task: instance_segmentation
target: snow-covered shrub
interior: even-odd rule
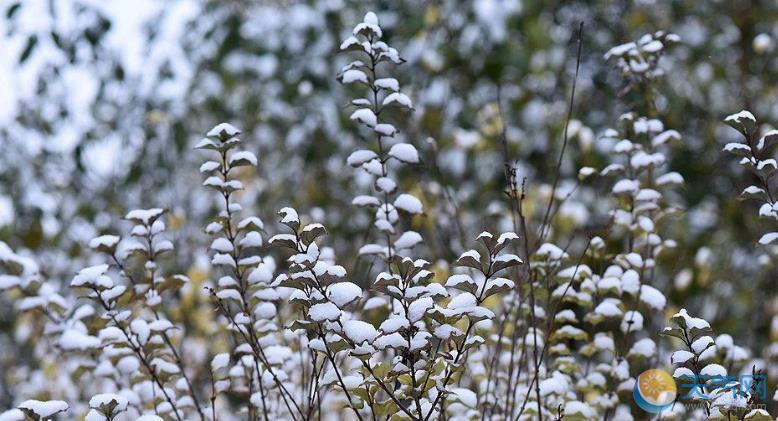
[[[278,223],[266,224],[253,205],[257,198],[251,186],[264,164],[237,128],[227,122],[216,125],[196,145],[206,200],[215,211],[203,228],[208,240],[193,237],[184,266],[173,243],[185,242],[167,228],[183,222],[162,207],[129,210],[123,217],[131,227],[123,236],[112,232],[92,238],[90,264],[74,274],[66,290],[47,280],[33,260],[0,243],[0,288],[13,298],[20,316],[33,320],[22,334],[39,337],[33,353],[56,377],[55,385],[39,387],[44,372],[19,368],[20,389],[36,400],[26,400],[0,415],[0,420],[51,419],[61,413],[90,420],[376,419],[513,419],[641,419],[644,414],[632,399],[638,375],[649,368],[676,366],[674,376],[681,385],[701,381],[699,406],[687,408],[680,398],[662,418],[761,418],[756,383],[744,395],[731,395],[732,384],[715,382],[733,372],[762,373],[727,333],[714,338],[710,323],[679,310],[666,328],[667,297],[677,251],[673,217],[679,213],[683,176],[672,169],[672,144],[682,142],[679,131],[665,128],[655,102],[665,45],[679,42],[678,36],[660,31],[608,51],[626,78],[626,90],[643,92],[645,97],[595,140],[598,163],[568,171],[570,126],[587,139],[581,123],[573,123],[575,81],[551,184],[528,179],[510,155],[501,102],[490,111],[501,136],[503,164],[485,168],[504,177],[496,190],[499,201],[470,210],[471,222],[456,241],[441,247],[429,211],[451,212],[444,220],[461,225],[456,190],[426,182],[417,174],[435,172],[409,122],[415,103],[401,87],[403,57],[386,42],[377,14],[368,13],[339,46],[351,61],[335,76],[354,97],[344,117],[363,140],[338,168],[354,167],[358,188],[345,189],[338,198],[357,236],[330,237],[321,208],[301,212],[287,205],[277,211]],[[746,144],[729,144],[726,149],[744,154],[742,164],[753,170],[762,184],[745,189],[763,202],[760,215],[777,217],[768,179],[777,168],[773,158],[757,159],[775,136],[770,131],[757,142],[755,117],[743,111],[728,118],[746,137]],[[339,253],[343,241],[358,253]],[[759,242],[769,245],[778,235],[772,232]],[[668,362],[664,351],[677,345]]]

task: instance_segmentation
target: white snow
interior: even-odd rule
[[[228,138],[233,137],[241,133],[240,131],[229,123],[223,122],[213,127],[207,134],[208,137],[220,137],[224,131],[224,133]]]
[[[679,173],[675,172],[670,172],[657,177],[656,182],[657,186],[678,185],[682,185],[684,182],[684,178]]]
[[[211,365],[211,370],[214,372],[228,366],[230,361],[230,353],[219,353],[212,358]]]
[[[418,152],[414,146],[410,144],[406,143],[399,143],[392,146],[389,152],[389,156],[393,157],[404,163],[415,164],[419,162],[419,157]]]
[[[637,311],[628,311],[624,316],[622,320],[621,327],[622,332],[627,333],[637,332],[643,330],[643,317],[641,313]]]
[[[137,223],[141,223],[144,225],[148,225],[155,220],[164,213],[164,209],[157,208],[147,209],[148,210],[140,209],[132,210],[126,214],[125,219],[134,221]]]
[[[772,243],[777,239],[778,239],[778,232],[772,232],[762,235],[758,242],[763,245],[768,245]]]
[[[577,416],[583,419],[592,419],[596,418],[596,414],[594,410],[587,404],[579,401],[570,401],[565,404],[564,410],[565,415],[569,417],[573,416],[573,417]]]
[[[29,410],[39,416],[43,419],[51,417],[58,413],[66,411],[70,408],[66,402],[59,400],[42,401],[36,400],[26,400],[18,405],[17,408]]]
[[[427,297],[423,297],[419,299],[414,301],[409,305],[408,312],[408,319],[414,323],[422,319],[426,312],[434,306],[433,298]]]
[[[696,354],[700,354],[714,344],[714,339],[709,336],[702,336],[694,341],[691,345],[692,349]]]
[[[642,356],[648,358],[653,356],[656,352],[657,348],[655,343],[652,339],[648,338],[643,338],[634,343],[632,347],[629,352],[629,354]]]
[[[355,82],[359,82],[367,84],[368,82],[368,77],[362,70],[351,69],[344,72],[341,76],[342,83],[347,84],[353,83]]]
[[[103,248],[112,249],[116,247],[120,240],[120,237],[115,235],[103,235],[92,239],[89,243],[89,247],[93,249],[98,249]]]
[[[623,314],[616,304],[619,301],[610,300],[606,300],[598,304],[593,311],[597,314],[607,317],[618,317]]]
[[[278,214],[282,216],[281,223],[286,224],[300,224],[299,217],[297,212],[294,208],[288,207],[284,207],[279,210]]]
[[[351,282],[341,282],[339,283],[332,284],[328,287],[327,292],[328,298],[336,305],[341,308],[361,298],[362,294],[362,288]]]
[[[111,393],[103,393],[95,395],[90,399],[89,404],[90,407],[96,409],[100,409],[101,406],[105,406],[109,405],[113,402],[117,402],[112,414],[116,414],[118,412],[122,412],[126,410],[128,405],[128,399],[123,396]]]
[[[101,264],[82,269],[74,278],[71,283],[71,287],[91,286],[100,286],[105,288],[109,288],[113,286],[112,280],[108,277],[104,275],[109,267],[107,264]]]
[[[693,328],[701,330],[705,330],[710,329],[710,324],[705,320],[700,318],[689,316],[686,309],[681,309],[679,312],[672,316],[673,319],[679,318],[683,318],[685,322],[688,329],[692,329]]]
[[[647,43],[641,47],[644,51],[652,53],[655,53],[660,51],[663,49],[663,45],[661,41],[657,40],[651,40],[651,41]]]
[[[348,37],[348,38],[343,41],[340,45],[340,50],[345,50],[350,48],[353,46],[357,46],[361,45],[359,41],[355,37],[351,36]]]
[[[376,153],[370,150],[358,150],[351,153],[347,159],[347,164],[353,167],[358,167],[365,163],[374,159],[378,157]]]
[[[395,314],[389,316],[379,327],[380,331],[386,334],[390,334],[398,331],[401,329],[407,329],[410,325],[409,321],[404,317]]]
[[[65,351],[82,351],[99,347],[101,345],[101,341],[97,337],[91,336],[77,329],[68,329],[63,332],[58,342],[59,346]]]
[[[713,377],[718,376],[727,376],[727,370],[722,366],[718,364],[709,364],[700,370],[701,375]]]
[[[467,309],[473,307],[477,305],[477,299],[473,294],[465,292],[467,293],[462,293],[456,296],[451,299],[447,306],[448,309]]]
[[[494,262],[496,263],[498,262],[503,264],[504,266],[507,265],[513,266],[518,264],[522,264],[523,262],[517,255],[511,254],[503,254],[494,258]]]
[[[239,245],[244,248],[253,247],[261,247],[263,243],[261,234],[256,231],[248,231],[240,241]]]
[[[241,165],[248,164],[252,166],[256,166],[258,162],[257,158],[252,152],[246,151],[239,151],[232,154],[230,158],[229,163],[230,167]]]
[[[374,326],[366,322],[358,320],[349,320],[343,323],[343,329],[345,336],[355,343],[360,345],[364,342],[372,343],[378,335],[378,333]]]
[[[617,57],[622,56],[626,54],[631,50],[635,49],[637,46],[635,42],[631,42],[623,44],[613,47],[608,50],[604,56],[606,60],[612,57]]]
[[[220,253],[229,253],[233,251],[233,245],[230,241],[223,237],[219,237],[214,240],[210,246],[210,249]]]
[[[338,320],[341,314],[340,309],[334,304],[330,302],[321,303],[315,304],[309,309],[309,315],[310,319],[316,322],[333,321]]]
[[[677,379],[681,379],[684,377],[693,378],[697,377],[696,376],[693,371],[686,367],[679,367],[675,369],[673,373],[673,377]]]
[[[756,119],[752,113],[746,110],[739,111],[740,112],[727,116],[724,121],[727,122],[734,122],[741,123],[745,120],[749,120],[753,123],[756,123]]]
[[[413,109],[412,102],[408,96],[399,92],[395,92],[390,94],[383,100],[382,105],[387,106],[393,104],[397,104],[401,106],[409,109]]]
[[[142,345],[148,342],[151,334],[151,330],[148,324],[145,320],[139,319],[134,319],[130,324],[130,331],[135,334],[138,343]]]
[[[380,200],[376,197],[364,195],[356,196],[352,201],[352,205],[359,207],[365,207],[372,206],[376,207],[380,205]]]
[[[264,224],[259,218],[255,216],[251,216],[244,219],[240,221],[238,225],[238,229],[243,230],[249,226],[253,226],[255,228],[260,230],[264,228]]]
[[[0,421],[25,421],[25,415],[21,410],[14,408],[0,413]]]
[[[649,285],[641,285],[640,300],[647,304],[650,308],[657,310],[663,310],[665,306],[667,301],[664,295],[657,289]]]
[[[394,192],[398,186],[395,181],[388,177],[382,177],[377,179],[375,183],[378,189],[383,192],[390,193]]]
[[[222,253],[218,253],[213,256],[211,261],[212,265],[217,266],[222,266],[235,267],[236,263],[232,255]]]
[[[354,35],[367,31],[371,32],[380,39],[382,36],[382,31],[378,23],[378,19],[375,13],[369,11],[365,16],[363,22],[356,25],[353,31]]]
[[[407,347],[408,342],[403,336],[398,333],[392,333],[380,336],[374,341],[374,345],[377,349],[400,348]]]
[[[637,180],[625,179],[620,180],[614,185],[612,190],[614,194],[618,194],[631,193],[637,192],[639,188],[639,183]]]
[[[615,350],[615,343],[612,337],[602,332],[598,332],[595,336],[593,343],[596,348],[600,350],[612,351]]]
[[[654,137],[651,142],[652,146],[656,147],[666,143],[673,139],[680,140],[682,137],[678,131],[674,130],[667,130]]]
[[[716,347],[721,349],[728,350],[734,347],[734,341],[731,335],[723,334],[716,337],[715,343]]]
[[[366,311],[381,308],[388,306],[387,300],[383,297],[377,296],[379,297],[370,297],[364,304],[362,309]]]
[[[350,115],[350,119],[358,122],[370,127],[374,127],[377,123],[377,117],[372,110],[365,108],[361,108],[356,110]]]
[[[540,391],[543,396],[548,396],[546,395],[553,394],[562,395],[568,390],[570,381],[567,376],[555,370],[550,377],[540,381],[539,384]]]
[[[396,208],[412,214],[423,214],[423,205],[419,199],[409,194],[400,194],[395,200],[394,205]]]
[[[462,263],[474,261],[478,263],[480,265],[481,256],[479,252],[475,250],[469,250],[467,251],[462,253],[457,260],[457,262],[462,262]]]
[[[380,78],[375,80],[374,86],[383,89],[387,89],[395,92],[399,91],[399,82],[394,78]]]
[[[552,260],[559,260],[568,257],[567,253],[565,253],[562,249],[555,245],[550,243],[543,243],[536,252],[536,256]]]
[[[382,136],[389,137],[390,137],[394,136],[397,131],[395,127],[391,124],[383,123],[379,124],[378,124],[374,127],[374,131]]]
[[[395,240],[394,245],[397,249],[409,249],[415,246],[423,241],[423,240],[420,234],[414,231],[407,231],[402,234]]]
[[[450,276],[446,282],[446,287],[453,288],[462,289],[462,285],[464,284],[472,286],[472,290],[474,291],[477,285],[470,275],[466,274],[455,274]],[[463,287],[466,289],[469,287]]]
[[[217,170],[221,168],[221,164],[219,162],[213,161],[207,161],[200,165],[199,171],[202,173],[206,173],[211,172]]]
[[[468,389],[460,388],[451,388],[451,394],[464,405],[471,408],[477,408],[478,402],[477,395],[472,391]]]

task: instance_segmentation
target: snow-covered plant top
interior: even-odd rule
[[[616,65],[631,84],[641,83],[648,84],[664,75],[664,71],[659,65],[666,48],[681,41],[678,35],[661,31],[643,35],[639,40],[619,45],[612,48],[603,56],[605,60],[615,60]]]
[[[739,164],[754,175],[755,183],[743,189],[739,199],[746,200],[754,200],[759,204],[758,217],[778,221],[778,205],[776,197],[775,186],[771,184],[771,179],[778,170],[778,163],[772,154],[774,147],[778,140],[778,130],[761,130],[756,118],[751,112],[744,110],[726,117],[724,122],[739,132],[743,141],[726,143],[723,150],[740,157]],[[778,232],[767,232],[759,240],[760,245],[770,245],[778,239]]]

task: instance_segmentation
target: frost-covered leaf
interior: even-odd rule
[[[737,113],[728,116],[724,119],[725,123],[738,130],[745,133],[752,133],[756,126],[756,119],[752,113],[748,111],[744,110]]]
[[[109,254],[113,254],[116,250],[116,248],[120,240],[120,237],[115,235],[103,235],[92,239],[89,243],[89,247],[95,250]]]
[[[374,86],[380,89],[384,89],[396,92],[399,91],[399,82],[394,78],[380,78],[375,80]]]
[[[414,231],[406,231],[397,238],[394,243],[394,246],[399,249],[409,249],[414,247],[423,241],[423,239],[420,234]]]
[[[278,211],[278,215],[282,217],[280,221],[283,224],[289,226],[292,230],[297,230],[300,224],[300,222],[297,211],[290,207],[284,207]]]
[[[113,286],[113,281],[107,276],[105,274],[109,267],[106,263],[89,267],[83,269],[75,276],[71,282],[71,287],[92,287],[109,288]]]
[[[478,286],[474,280],[470,276],[466,274],[456,274],[449,277],[446,283],[446,287],[453,288],[468,292],[472,294],[475,294],[478,288]]]
[[[256,157],[253,153],[246,151],[240,151],[232,154],[229,160],[229,167],[248,166],[256,166],[258,162]]]
[[[42,401],[36,400],[27,400],[20,403],[17,407],[19,409],[27,415],[34,419],[48,419],[59,413],[66,412],[69,408],[67,403],[63,401],[57,400]]]
[[[419,159],[418,152],[414,146],[410,144],[406,143],[397,143],[390,148],[389,155],[390,156],[402,162],[410,164],[414,164],[419,163]]]
[[[230,353],[220,353],[215,355],[211,361],[211,371],[216,372],[227,367],[230,362]]]
[[[374,326],[364,321],[356,320],[348,320],[343,323],[343,329],[345,336],[358,345],[365,342],[372,343],[378,335],[378,333]]]
[[[382,104],[383,106],[396,105],[409,109],[413,109],[412,102],[408,96],[399,92],[395,92],[390,94],[383,100]]]
[[[125,219],[129,220],[135,223],[149,226],[155,222],[158,218],[164,214],[165,210],[160,208],[153,208],[151,209],[140,209],[132,210],[125,215]]]
[[[455,264],[461,266],[471,267],[476,269],[481,270],[481,258],[480,254],[475,250],[470,250],[465,252],[456,260]]]
[[[485,298],[498,293],[507,292],[514,288],[514,282],[508,279],[504,278],[493,278],[495,279],[490,279],[486,282],[485,287],[484,296]]]
[[[340,308],[342,308],[358,300],[362,297],[362,288],[351,282],[340,282],[329,285],[327,292],[328,298],[336,305]]]
[[[235,127],[228,123],[224,122],[217,125],[212,128],[207,134],[208,137],[215,138],[225,141],[242,133]]]
[[[112,393],[102,393],[93,396],[89,402],[89,406],[107,416],[113,416],[119,413],[127,410],[128,400],[126,397]]]
[[[381,203],[379,199],[375,197],[371,196],[362,195],[355,197],[352,201],[352,205],[359,207],[378,207]]]
[[[373,111],[369,109],[365,108],[361,108],[356,110],[351,114],[350,119],[358,122],[367,126],[372,127],[376,126],[377,122],[377,118]]]
[[[395,200],[394,205],[396,208],[402,210],[411,214],[423,214],[423,206],[420,200],[414,196],[407,194],[400,194]]]
[[[759,239],[759,244],[764,245],[768,245],[772,243],[777,239],[778,239],[778,232],[773,232],[765,234]]]
[[[328,302],[312,305],[308,312],[310,319],[316,322],[335,321],[339,319],[341,315],[340,310],[335,304]]]
[[[372,160],[377,158],[378,156],[375,152],[368,150],[358,150],[351,153],[347,159],[347,164],[353,167],[358,167]]]
[[[366,73],[360,70],[350,69],[343,72],[338,78],[341,83],[348,84],[359,82],[360,83],[368,84],[369,82],[368,78]]]
[[[497,272],[504,269],[523,264],[523,261],[517,256],[513,254],[503,254],[494,258],[493,265],[493,272]]]

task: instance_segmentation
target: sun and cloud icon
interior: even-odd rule
[[[677,390],[675,382],[670,374],[660,369],[649,369],[639,375],[633,389],[633,394],[635,401],[639,407],[648,412],[653,413],[659,413],[672,405],[676,398],[677,394]]]

